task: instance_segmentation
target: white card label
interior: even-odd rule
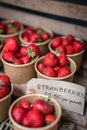
[[[77,84],[64,81],[58,81],[54,80],[42,79],[35,78],[31,79],[29,82],[28,80],[26,94],[35,93],[47,95],[51,94],[52,97],[58,101],[63,109],[69,110],[83,115],[84,111],[85,97],[85,87],[78,85]]]

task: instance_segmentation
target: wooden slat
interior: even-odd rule
[[[23,12],[9,9],[8,8],[0,7],[0,18],[4,18],[9,19],[17,20],[26,25],[41,26],[43,26],[51,30],[56,33],[64,35],[68,35],[66,34],[70,33],[75,36],[81,38],[85,40],[87,40],[87,34],[86,36],[87,32],[87,27],[83,27],[72,24],[67,23],[56,20],[51,19],[36,15],[35,15],[28,13]]]
[[[75,130],[75,124],[74,124],[71,122],[64,120],[63,121],[63,122],[59,129],[57,130]]]
[[[31,0],[24,0],[26,1],[22,0],[0,0],[1,2],[5,3],[9,3],[9,4],[17,6],[26,8],[27,9],[31,9],[37,11],[39,11],[47,13],[61,16],[66,17],[73,18],[86,21],[87,19],[87,13],[86,15],[87,10],[87,6],[83,5],[85,6],[82,5],[69,3],[59,2],[61,1],[47,0],[33,0],[35,1]]]
[[[82,127],[84,127],[86,130],[87,126],[87,104],[85,107],[85,111],[84,115],[81,115],[67,110],[63,110],[62,113],[63,111],[62,115],[62,119],[64,119],[74,123],[74,124],[79,125]]]

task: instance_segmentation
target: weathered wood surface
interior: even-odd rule
[[[87,130],[87,127],[86,129],[78,125],[77,125],[74,130]]]
[[[58,130],[74,130],[75,128],[75,124],[74,124],[71,122],[64,120],[62,120],[62,123]]]
[[[79,125],[86,129],[87,127],[87,105],[86,103],[84,115],[81,115],[67,110],[63,110],[62,113],[63,111],[62,115],[62,119],[64,119],[74,123],[74,124]]]
[[[28,0],[23,1],[25,0],[0,0],[1,2],[6,3],[20,7],[22,7],[27,9],[31,9],[33,10],[42,12],[52,14],[61,16],[66,17],[78,19],[83,20],[81,19],[86,20],[87,20],[87,16],[85,12],[87,11],[87,7],[82,5],[77,4],[73,4],[69,3],[68,4],[64,2],[56,1],[52,0],[48,1],[50,0],[34,0],[36,1]]]
[[[51,30],[55,33],[62,35],[66,35],[70,33],[75,36],[85,40],[87,41],[87,35],[86,37],[87,31],[87,26],[78,25],[72,22],[70,22],[73,18],[75,20],[79,20],[83,21],[82,24],[87,21],[87,16],[86,14],[87,10],[86,6],[71,4],[72,3],[67,3],[50,0],[51,1],[41,0],[37,0],[33,1],[29,0],[24,1],[22,0],[11,0],[13,1],[7,0],[0,0],[0,2],[6,3],[9,4],[8,6],[4,6],[0,5],[0,18],[6,19],[10,19],[17,20],[26,25],[41,26],[43,26]],[[34,11],[41,12],[39,13],[43,12],[47,14],[43,16],[43,14],[41,15],[35,14],[35,12],[31,13],[32,9]],[[67,18],[71,19],[70,21],[68,22],[64,21]],[[16,7],[22,7],[22,10],[18,9],[16,9]],[[11,5],[15,7],[15,10],[14,8],[10,8],[10,5]],[[60,18],[61,16],[64,20],[62,20],[59,19],[59,16]],[[27,11],[23,11],[23,9],[27,9]],[[50,19],[48,16],[50,13]],[[56,18],[56,19],[54,18],[55,16]],[[79,24],[79,21],[78,22]]]

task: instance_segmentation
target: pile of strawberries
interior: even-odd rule
[[[17,21],[12,21],[8,22],[0,22],[0,34],[7,34],[5,35],[9,34],[13,34],[16,33],[21,30],[21,25],[22,27],[21,23],[20,23]]]
[[[24,41],[29,43],[30,42],[35,43],[39,43],[44,42],[50,39],[51,37],[51,36],[45,29],[41,28],[33,28],[29,26],[27,27],[26,28],[22,35],[22,38]]]
[[[25,64],[29,63],[34,60],[37,56],[39,56],[40,53],[39,48],[39,47],[34,44],[33,43],[28,45],[27,47],[21,46],[20,45],[20,44],[16,38],[15,37],[11,37],[7,39],[2,50],[2,57],[6,62],[11,63],[17,65]]]
[[[65,37],[58,36],[54,38],[51,42],[50,46],[56,53],[59,52],[63,52],[68,55],[75,54],[80,52],[85,49],[85,44],[81,41],[78,39],[74,39],[76,38],[72,35],[68,34],[69,35],[65,35],[67,36]]]
[[[42,62],[38,63],[37,64],[37,68],[39,72],[46,76],[50,77],[59,78],[69,75],[71,73],[70,66],[70,62],[66,55],[64,54],[66,53],[60,53],[60,55],[58,56],[51,52],[47,53],[44,57]]]
[[[56,120],[56,117],[54,113],[55,112],[53,104],[49,101],[51,100],[47,101],[43,100],[45,99],[36,99],[33,104],[28,100],[26,99],[24,100],[23,100],[15,105],[12,109],[11,112],[13,119],[19,124],[23,126],[33,128],[37,128],[45,126],[52,123]]]
[[[10,92],[11,83],[10,79],[7,75],[3,74],[4,75],[0,75],[0,99],[1,99],[7,96]]]

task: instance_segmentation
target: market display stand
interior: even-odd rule
[[[62,1],[52,0],[37,0],[33,1],[29,0],[23,1],[25,0],[0,0],[0,18],[1,20],[6,19],[19,20],[22,24],[27,25],[40,26],[51,29],[55,35],[64,35],[71,34],[75,36],[76,37],[80,38],[85,41],[86,45],[86,50],[84,54],[83,59],[81,66],[81,68],[79,72],[75,74],[74,81],[74,83],[80,84],[86,88],[86,101],[87,103],[87,8],[86,3],[81,3],[81,4],[74,2],[76,3],[70,3],[69,0],[66,0],[66,2]],[[64,110],[62,115],[62,119],[60,125],[59,130],[87,130],[87,104],[86,102],[85,104],[85,111],[83,116],[69,111]],[[0,123],[0,130],[12,130],[12,125],[8,118],[4,121],[5,122]]]

